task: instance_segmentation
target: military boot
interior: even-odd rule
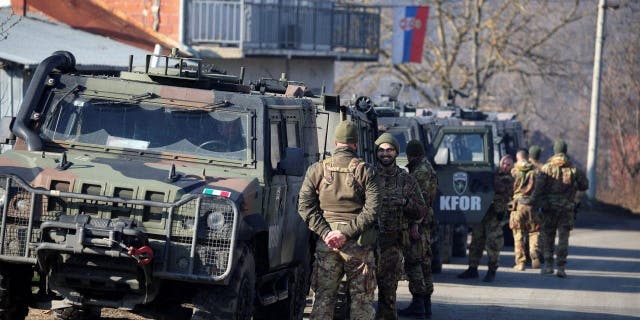
[[[477,267],[468,267],[468,269],[461,273],[457,275],[457,278],[464,279],[478,278],[479,276]]]
[[[531,263],[532,270],[533,269],[537,269],[541,267],[541,263],[539,259],[533,259]]]
[[[398,310],[398,314],[399,316],[416,318],[421,319],[425,319],[425,301],[423,296],[416,296],[418,295],[412,297],[412,300],[410,304],[407,308]]]
[[[562,278],[566,278],[567,275],[566,274],[564,266],[558,266],[558,268],[556,274],[558,277]]]
[[[541,269],[541,274],[553,274],[554,271],[552,263],[548,262],[546,262],[545,267]]]
[[[431,304],[431,295],[426,295],[424,299],[425,313],[425,319],[430,319],[432,315]]]
[[[482,281],[485,282],[493,282],[495,278],[496,272],[496,270],[488,270],[487,274],[485,276]]]

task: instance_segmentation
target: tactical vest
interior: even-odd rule
[[[532,174],[530,174],[531,170],[524,171],[520,170],[516,170],[516,175],[513,190],[514,188],[514,193],[513,198],[516,199],[524,198],[527,199],[530,197],[532,190],[533,192],[533,187],[529,185],[531,177],[532,179]]]
[[[381,239],[386,234],[393,234],[395,235],[403,229],[403,223],[404,225],[402,204],[405,198],[403,192],[407,173],[401,170],[396,168],[396,175],[386,175],[378,173],[377,177],[380,189],[380,193],[382,196],[381,209],[378,216],[379,224],[379,231],[381,235]]]
[[[330,157],[322,161],[322,174],[323,178],[318,182],[317,190],[321,209],[325,212],[325,218],[331,217],[331,213],[347,213],[358,214],[364,205],[365,201],[365,190],[360,181],[356,178],[356,173],[360,167],[365,165],[364,160],[357,158],[352,158],[347,167],[334,166],[333,157]]]
[[[576,180],[576,168],[572,167],[560,167],[553,170],[553,174],[551,183],[549,187],[549,194],[552,196],[560,196],[572,199],[575,195],[577,191]]]

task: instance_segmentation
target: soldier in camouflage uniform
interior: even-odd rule
[[[378,230],[379,228],[377,273],[378,289],[378,308],[376,314],[376,319],[397,319],[396,306],[396,293],[401,260],[402,247],[409,245],[409,233],[404,222],[416,223],[421,220],[427,210],[421,193],[416,191],[419,187],[415,179],[404,170],[396,165],[396,159],[400,149],[398,143],[390,133],[384,133],[375,141],[377,161],[376,176],[382,197],[381,209],[378,214]],[[422,311],[424,315],[424,306]]]
[[[516,155],[517,162],[511,172],[515,181],[513,186],[514,190],[509,226],[513,232],[514,240],[515,270],[522,271],[525,269],[526,259],[525,249],[526,251],[525,239],[528,235],[529,251],[531,259],[532,268],[540,268],[540,261],[538,260],[539,252],[539,246],[538,237],[540,229],[540,219],[537,212],[532,209],[530,197],[534,190],[535,176],[535,167],[528,160],[529,156],[528,151],[523,149],[518,151]]]
[[[567,146],[563,140],[557,140],[554,144],[554,155],[543,166],[536,178],[536,183],[532,201],[537,204],[542,205],[543,215],[543,226],[544,240],[543,247],[545,266],[541,271],[542,274],[553,274],[554,244],[557,230],[558,236],[558,244],[555,250],[557,259],[557,276],[562,278],[566,277],[565,267],[567,259],[570,230],[574,227],[574,216],[575,200],[577,191],[584,191],[588,189],[588,181],[583,171],[573,166],[566,154]]]
[[[532,145],[529,149],[529,161],[534,167],[535,174],[536,176],[544,164],[540,162],[541,148],[536,145]],[[538,241],[539,245],[538,256],[537,258],[539,263],[543,265],[544,261],[542,246],[544,242],[544,234],[541,229],[539,233]],[[532,209],[541,221],[541,211],[539,206],[531,202],[532,206]]]
[[[342,121],[336,129],[335,136],[336,149],[333,156],[313,165],[308,169],[299,194],[299,213],[312,232],[319,236],[316,246],[314,287],[315,299],[310,319],[332,320],[339,285],[346,272],[351,302],[350,314],[353,319],[372,319],[374,315],[372,304],[376,285],[374,249],[375,241],[375,226],[377,222],[377,213],[380,207],[380,195],[374,172],[363,160],[357,157],[357,127],[348,121]]]
[[[540,147],[536,145],[532,145],[529,149],[529,161],[535,168],[537,170],[541,169],[543,165],[539,160],[540,160],[541,153],[541,149]]]
[[[430,318],[432,314],[431,309],[431,296],[433,292],[433,285],[431,265],[432,254],[431,249],[431,236],[435,230],[435,222],[432,207],[436,194],[437,186],[437,178],[435,170],[425,158],[425,150],[423,144],[417,140],[412,140],[407,144],[406,152],[409,163],[407,167],[412,176],[416,178],[427,207],[427,213],[419,223],[415,223],[408,227],[412,238],[410,245],[405,247],[403,252],[405,272],[409,283],[409,290],[412,295],[412,302],[408,307],[398,311],[399,315],[421,318]]]
[[[507,155],[500,159],[500,166],[494,178],[494,184],[495,194],[493,202],[487,213],[483,218],[480,224],[472,225],[472,238],[469,250],[469,268],[457,276],[462,279],[473,278],[478,278],[478,266],[482,256],[483,249],[486,249],[488,258],[488,272],[482,280],[486,282],[492,282],[495,278],[496,271],[499,264],[499,254],[504,242],[502,228],[509,216],[508,205],[512,197],[513,189],[513,179],[510,172],[513,167],[513,160],[511,156]]]

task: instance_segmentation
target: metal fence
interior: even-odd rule
[[[292,50],[324,52],[328,55],[340,52],[361,53],[365,55],[377,54],[379,43],[380,8],[376,7],[345,5],[337,4],[332,1],[318,1],[302,0],[285,2],[281,0],[188,0],[186,41],[190,44],[212,44],[220,46],[237,47],[267,54],[271,52],[276,53],[282,50]]]

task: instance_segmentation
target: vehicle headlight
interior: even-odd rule
[[[6,191],[4,188],[0,187],[0,208],[3,208],[5,203]]]
[[[216,211],[211,211],[207,217],[207,224],[210,229],[215,230],[219,230],[223,228],[225,223],[225,218],[223,213]]]

